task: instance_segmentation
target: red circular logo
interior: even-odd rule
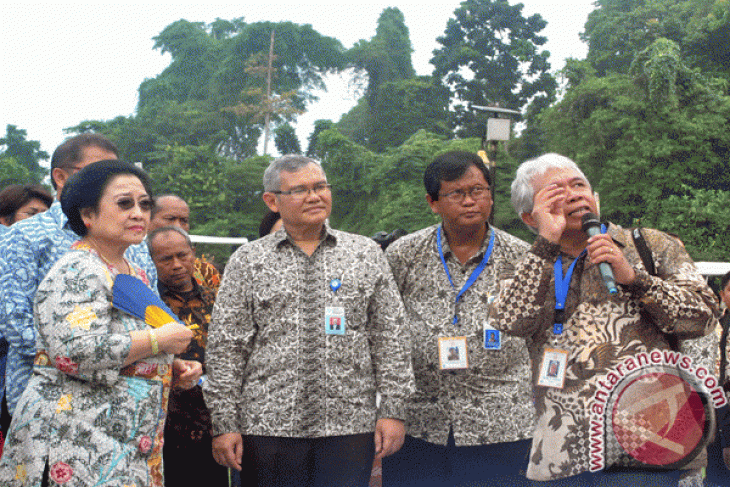
[[[698,447],[701,447],[705,433],[707,416],[701,395],[692,385],[677,375],[661,372],[645,373],[628,383],[620,390],[613,407],[611,421],[615,437],[622,449],[635,460],[644,464],[665,467],[684,463],[684,459],[690,460]]]

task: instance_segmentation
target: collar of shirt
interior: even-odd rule
[[[185,293],[181,293],[170,289],[158,279],[158,290],[161,297],[169,296],[175,298],[179,299],[184,302],[189,301],[190,297],[197,297],[202,299],[202,290],[200,285],[192,278],[193,288],[190,292]]]
[[[280,247],[287,242],[292,245],[295,245],[294,241],[290,239],[288,234],[283,226],[273,234],[274,243],[276,247]],[[326,241],[330,241],[334,246],[337,242],[337,237],[327,222],[325,222],[323,226],[322,232],[320,236],[320,243]]]
[[[465,266],[475,262],[480,263],[488,247],[489,242],[490,228],[487,222],[485,235],[478,252],[473,255],[466,263]],[[453,253],[450,248],[445,230],[442,223],[437,226],[441,227],[441,241],[443,253],[446,259],[453,257]],[[434,239],[437,238],[438,232],[436,227],[434,234]]]

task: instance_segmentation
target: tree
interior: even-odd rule
[[[275,144],[280,154],[301,154],[301,147],[294,128],[289,123],[285,123],[275,129]]]
[[[333,127],[335,123],[330,120],[323,119],[319,119],[314,122],[313,130],[308,139],[308,144],[306,154],[307,157],[314,158],[319,158],[317,152],[317,148],[318,138],[320,133]]]
[[[172,102],[181,106],[192,104],[190,108],[204,113],[212,130],[206,144],[217,143],[216,150],[229,157],[240,160],[255,154],[264,121],[257,118],[264,96],[261,78],[254,69],[261,64],[260,54],[269,52],[271,32],[276,31],[274,50],[276,57],[272,67],[278,75],[272,82],[271,95],[264,103],[275,112],[283,105],[293,110],[282,110],[271,119],[276,123],[289,121],[313,99],[313,90],[323,86],[323,74],[344,67],[344,50],[340,42],[333,38],[322,36],[309,25],[299,25],[288,22],[273,23],[269,22],[245,23],[242,18],[229,21],[218,19],[209,25],[181,20],[166,27],[155,39],[155,48],[172,56],[171,64],[159,76],[144,81],[141,87],[137,115],[152,114]],[[225,132],[226,137],[221,140],[220,129]]]
[[[46,160],[50,157],[47,152],[40,150],[40,142],[36,141],[27,140],[27,131],[19,128],[14,125],[8,124],[6,127],[6,133],[4,137],[0,138],[0,165],[10,165],[3,173],[5,178],[14,180],[21,177],[21,181],[29,183],[31,182],[36,183],[40,182],[46,174],[46,170],[41,167],[39,163],[42,160]]]
[[[677,44],[688,66],[701,68],[707,73],[730,75],[730,2],[726,0],[597,0],[598,8],[589,14],[582,37],[589,45],[588,59],[600,77],[610,73],[627,73],[637,52],[644,50],[660,38],[671,40]]]
[[[550,101],[554,98],[556,83],[549,71],[548,52],[538,50],[546,42],[546,38],[537,34],[545,27],[546,23],[538,13],[526,19],[522,15],[523,4],[510,5],[507,0],[466,0],[454,11],[454,18],[449,19],[444,35],[436,40],[442,46],[435,50],[431,62],[435,67],[433,75],[436,80],[450,88],[455,111],[454,126],[460,136],[480,136],[481,129],[471,105],[485,106],[494,105],[521,111],[534,97],[543,97]]]
[[[415,71],[412,65],[411,56],[413,50],[404,16],[398,8],[390,7],[384,10],[379,17],[375,36],[369,41],[361,40],[352,47],[347,53],[347,58],[350,63],[367,74],[368,82],[365,94],[371,107],[380,86],[388,82],[410,79],[415,76]]]
[[[701,75],[686,65],[677,44],[667,39],[659,39],[635,55],[628,74],[611,74],[599,78],[586,69],[581,80],[568,90],[562,100],[542,114],[542,125],[550,140],[550,149],[568,155],[579,163],[600,194],[603,215],[615,222],[629,226],[639,223],[645,226],[657,226],[664,230],[680,230],[680,221],[668,227],[664,216],[671,206],[675,215],[678,201],[688,202],[716,191],[730,191],[730,177],[727,173],[727,162],[730,157],[730,98],[727,94],[728,81]],[[696,251],[691,239],[687,246],[691,253]]]

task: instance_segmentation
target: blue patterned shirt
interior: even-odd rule
[[[0,238],[0,253],[5,261],[0,270],[0,293],[3,303],[0,307],[0,332],[9,343],[5,376],[5,388],[9,412],[13,414],[15,407],[31,376],[36,349],[36,331],[33,320],[33,299],[40,283],[54,264],[67,252],[79,236],[70,229],[67,219],[61,208],[60,202],[55,201],[48,211],[14,224]],[[152,289],[157,289],[157,273],[145,243],[127,248],[125,256],[144,270],[149,278]]]
[[[0,325],[0,402],[4,396],[5,386],[5,373],[7,354],[8,344],[2,333],[2,325]],[[0,240],[9,228],[4,225],[0,224]],[[5,269],[5,264],[1,254],[0,257],[0,269]]]

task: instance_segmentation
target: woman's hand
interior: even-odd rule
[[[173,354],[179,354],[184,352],[187,348],[193,336],[193,332],[185,326],[177,322],[171,322],[160,327],[154,330],[159,346],[159,350]]]
[[[173,364],[173,388],[188,390],[196,386],[201,376],[203,371],[201,363],[197,361],[177,359],[174,359]]]

